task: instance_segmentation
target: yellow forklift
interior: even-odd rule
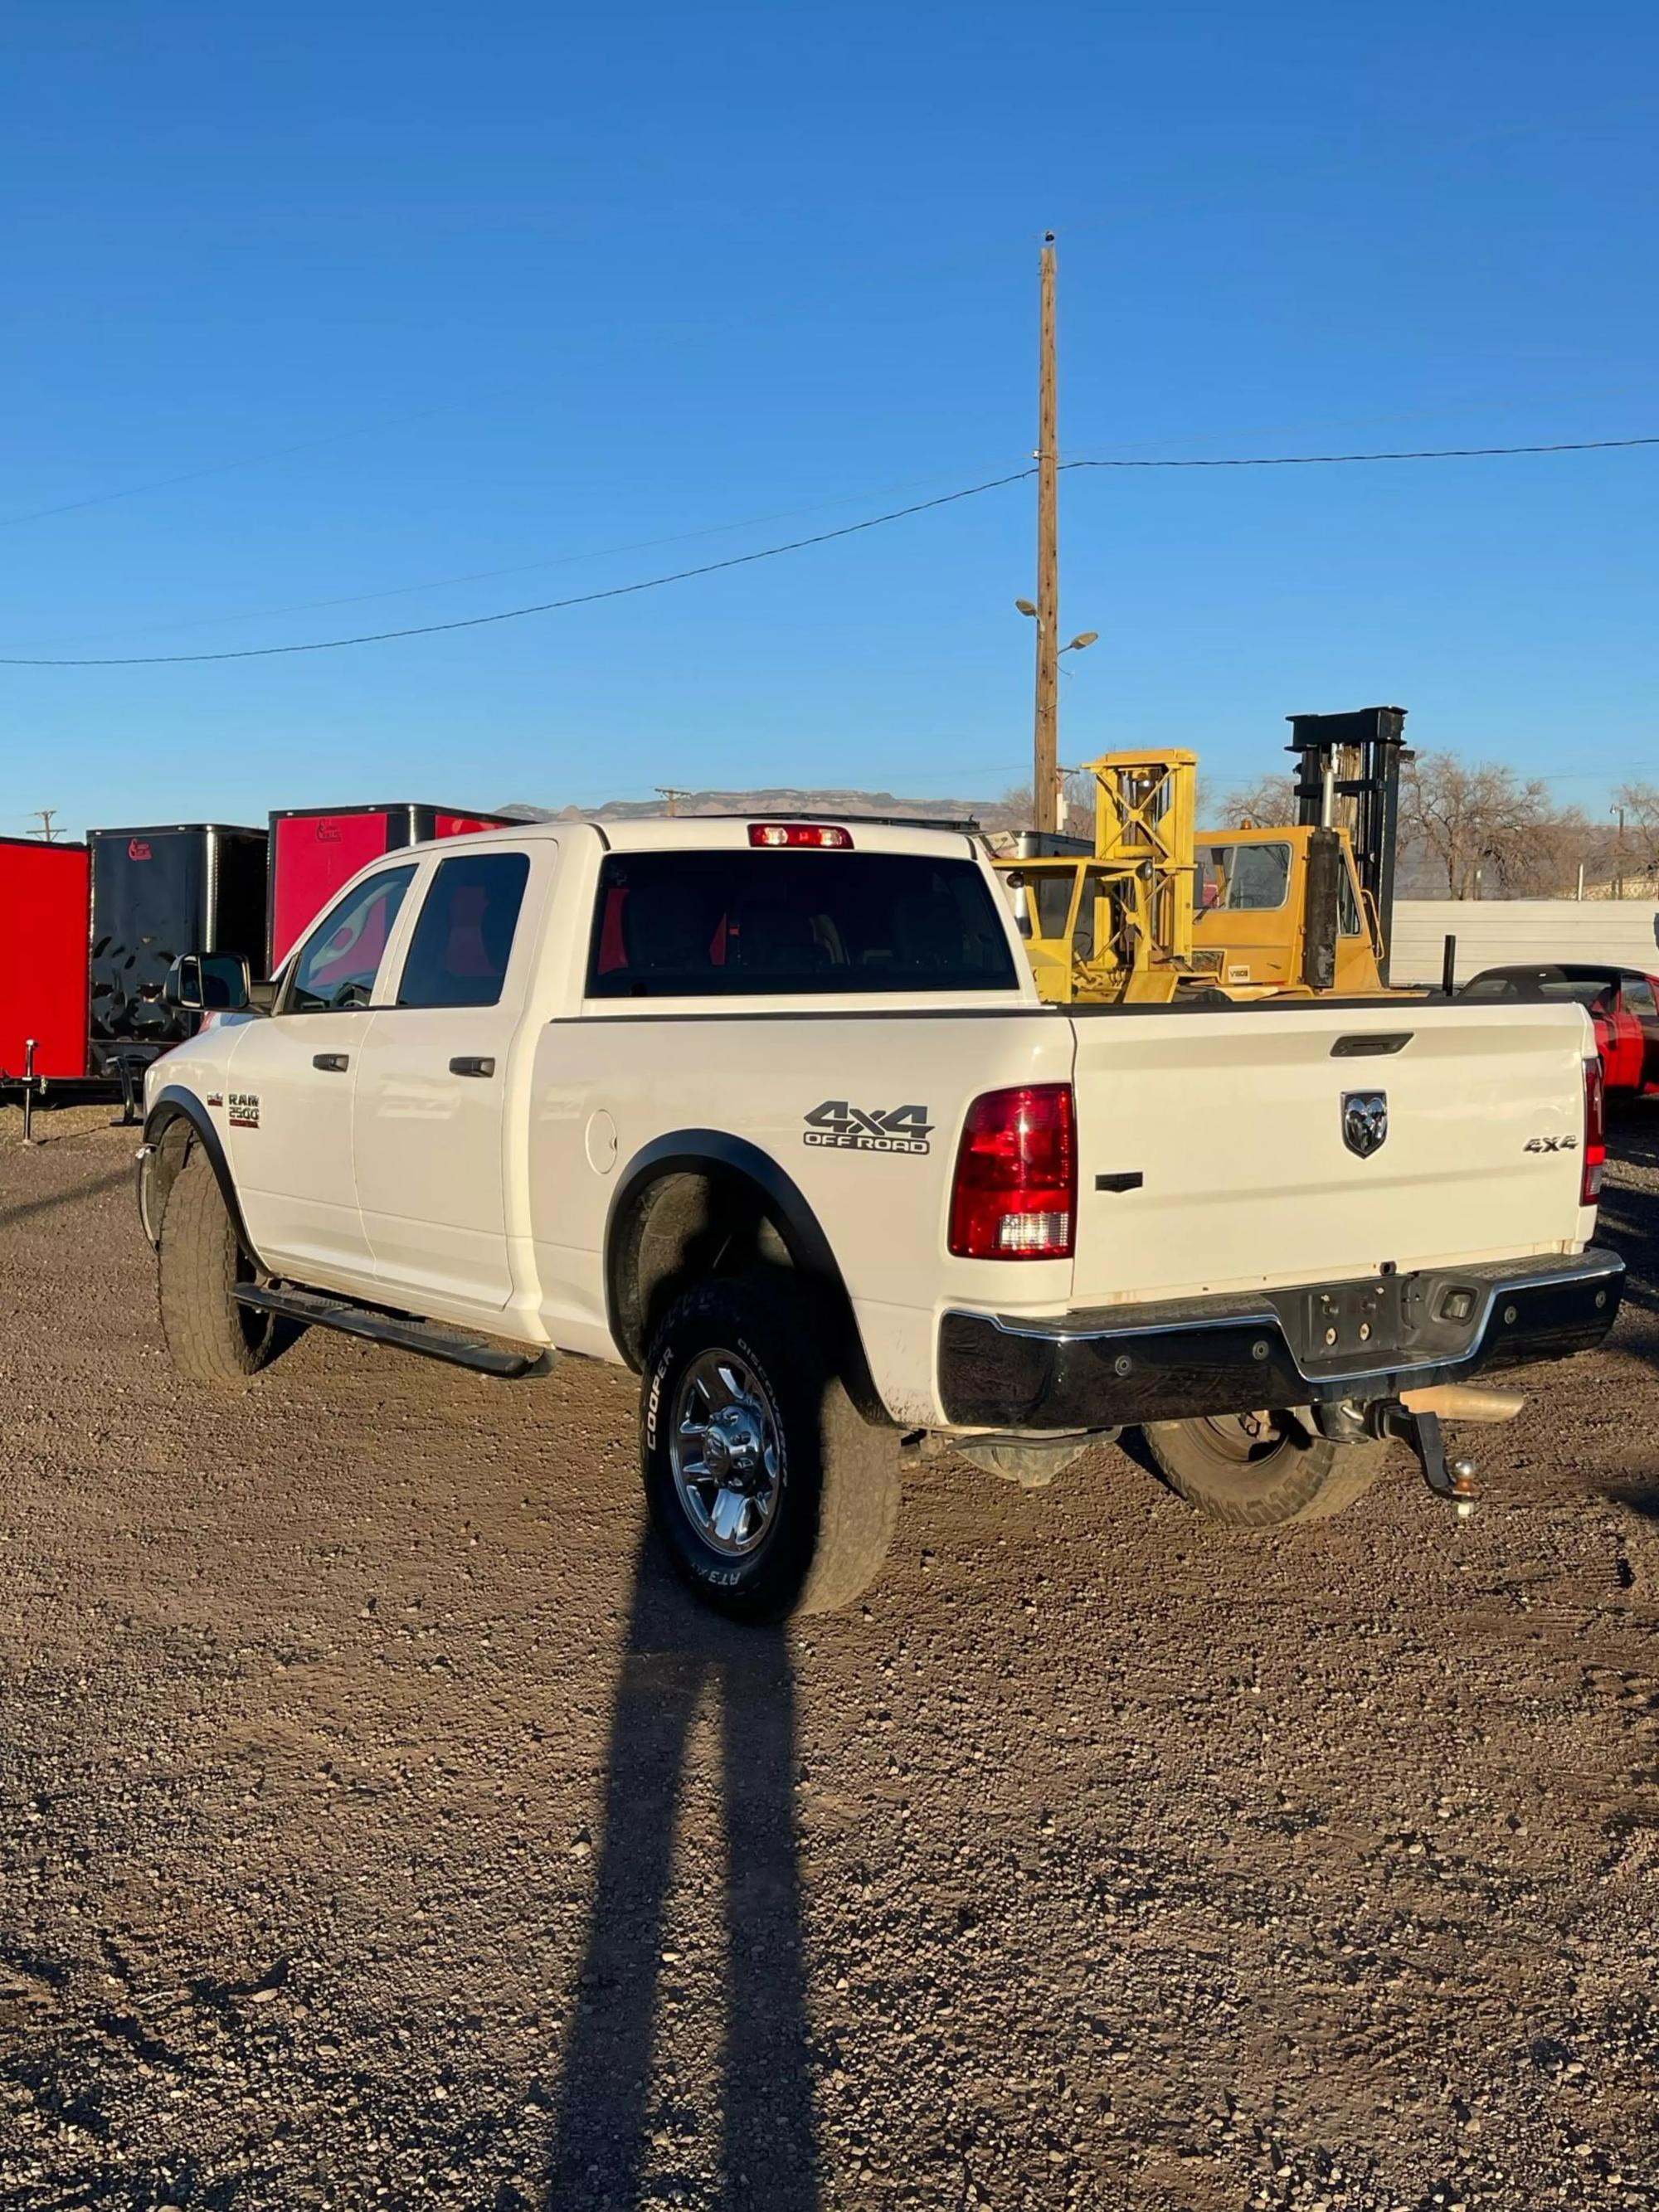
[[[1111,753],[1085,765],[1096,785],[1093,840],[1026,832],[1015,855],[1002,861],[1041,995],[1056,1003],[1166,1002],[1201,991],[1235,998],[1390,995],[1388,975],[1404,711],[1387,707],[1345,714],[1293,716],[1291,750],[1297,756],[1297,823],[1200,833],[1195,829],[1197,755],[1176,747]]]

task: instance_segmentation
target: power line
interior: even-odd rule
[[[297,612],[319,611],[436,591],[672,545],[798,518],[911,489],[921,482],[938,481],[936,477],[914,479],[858,494],[851,494],[738,519],[731,522],[623,542],[399,586],[304,602],[173,622],[123,626],[117,634],[128,636],[270,619]]]
[[[472,617],[371,634],[219,652],[161,655],[67,658],[0,656],[0,666],[78,667],[147,665],[226,661],[331,650],[486,626],[647,592],[676,583],[757,562],[866,532],[914,515],[963,501],[1030,477],[1036,471],[1028,469],[805,538],[654,577],[556,600]]]
[[[106,667],[202,664],[329,651],[478,628],[637,594],[763,561],[856,535],[1030,479],[1037,470],[1027,468],[830,530],[665,574],[573,596],[476,616],[373,633],[216,652],[136,656],[70,657],[0,655],[0,667]],[[1496,447],[1303,455],[1199,458],[1081,459],[1060,464],[1061,469],[1201,469],[1301,466],[1510,457],[1659,447],[1659,434],[1627,438]]]
[[[1067,468],[1128,470],[1211,469],[1301,466],[1523,456],[1610,450],[1659,446],[1659,434],[1626,438],[1460,448],[1364,452],[1277,456],[1078,459],[1060,465]]]

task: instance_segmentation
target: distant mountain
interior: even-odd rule
[[[682,817],[736,813],[753,817],[793,815],[863,817],[889,815],[909,818],[973,820],[986,830],[1021,826],[1030,810],[1002,799],[899,797],[887,792],[775,787],[763,790],[687,792],[678,798],[675,811]],[[495,808],[497,813],[517,820],[631,820],[663,817],[669,812],[665,800],[654,799],[642,801],[614,800],[595,808],[550,809],[524,802],[512,802]]]

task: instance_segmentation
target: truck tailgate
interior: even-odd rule
[[[1595,1050],[1589,1021],[1577,1006],[1407,1003],[1348,1008],[1269,1002],[1220,1012],[1106,1012],[1073,1017],[1080,1176],[1074,1303],[1092,1304],[1369,1276],[1390,1261],[1402,1270],[1577,1248],[1590,1223],[1580,1206],[1583,1059]],[[1365,1158],[1344,1136],[1347,1100],[1385,1100],[1386,1135]],[[1361,1103],[1357,1120],[1375,1125],[1378,1115]]]

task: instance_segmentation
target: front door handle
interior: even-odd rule
[[[494,1076],[496,1062],[492,1056],[474,1056],[453,1057],[448,1063],[449,1072],[459,1076],[487,1079]]]
[[[349,1066],[349,1055],[343,1053],[322,1053],[313,1055],[313,1067],[323,1072],[339,1073],[347,1072]]]

